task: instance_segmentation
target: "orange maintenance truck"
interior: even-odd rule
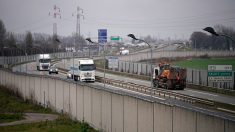
[[[153,77],[153,86],[156,87],[161,87],[167,89],[179,89],[183,90],[186,86],[186,70],[185,68],[181,68],[176,66],[172,66],[169,64],[164,63],[160,63],[159,66],[158,66],[154,68]]]

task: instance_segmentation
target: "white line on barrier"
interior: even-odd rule
[[[195,92],[196,93],[208,95],[213,96],[218,96],[218,95],[207,93],[197,91],[191,90],[185,90],[188,91]]]
[[[229,112],[235,114],[235,111],[230,110],[222,108],[216,108],[219,110]]]

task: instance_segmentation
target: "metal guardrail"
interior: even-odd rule
[[[118,80],[111,79],[105,78],[98,76],[96,76],[96,81],[99,82],[105,83],[114,86],[121,87],[126,89],[135,91],[151,95],[156,96],[164,97],[164,98],[168,97],[169,98],[173,98],[178,100],[187,102],[191,103],[202,104],[212,106],[216,105],[215,104],[215,102],[210,100],[199,98],[183,94],[177,93],[172,91],[161,89],[151,89],[151,87],[146,86],[133,83],[129,82],[126,82]]]

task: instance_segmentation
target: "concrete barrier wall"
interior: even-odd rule
[[[0,70],[1,82],[0,80],[1,85],[10,86],[12,90],[17,90],[23,95],[24,99],[30,99],[45,107],[49,107],[59,112],[67,113],[72,119],[88,122],[92,126],[100,131],[127,132],[201,132],[234,132],[235,128],[235,122],[234,118],[228,119],[220,116],[216,116],[216,113],[212,114],[214,112],[202,112],[198,110],[175,105],[164,102],[154,102],[132,95],[127,95],[123,93],[116,93],[112,91],[108,91],[98,87],[91,86],[88,84],[76,83],[61,79],[38,76],[12,73],[7,71]]]

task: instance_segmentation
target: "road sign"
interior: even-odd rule
[[[98,29],[98,43],[102,43],[100,44],[104,43],[107,43],[107,29]]]
[[[208,65],[208,81],[211,82],[232,82],[233,77],[232,66],[233,65]]]
[[[118,36],[111,36],[111,40],[114,41],[119,41],[120,39],[120,37]]]
[[[232,65],[208,65],[208,71],[232,71]]]
[[[232,71],[228,71],[230,72],[226,71],[222,72],[224,71],[219,72],[221,71],[208,71],[208,77],[212,77],[225,76],[225,77],[232,76]]]
[[[111,56],[113,57],[109,57],[108,60],[108,68],[111,69],[117,69],[118,67],[118,57]]]

